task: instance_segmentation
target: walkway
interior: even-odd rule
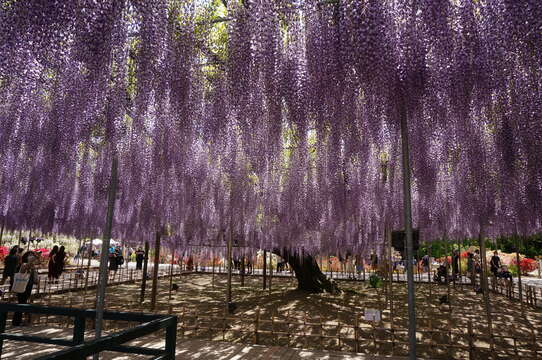
[[[201,340],[181,340],[177,342],[176,356],[177,360],[297,360],[307,359],[332,360],[402,360],[407,358],[399,357],[383,357],[341,352],[314,350],[307,350],[273,346],[273,347]],[[62,348],[51,345],[13,341],[5,341],[1,359],[22,360],[28,360],[52,353]],[[44,336],[68,339],[72,334],[71,330],[56,328],[27,328],[23,327],[16,330],[8,328],[7,331],[11,333],[15,332],[27,335]],[[114,359],[118,360],[146,359],[150,357],[108,352],[104,352],[100,358],[104,360]],[[129,343],[133,345],[160,348],[164,346],[164,341],[156,338],[149,337]],[[87,338],[92,338],[93,333],[89,332]]]

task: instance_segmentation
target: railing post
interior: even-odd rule
[[[172,317],[170,325],[166,328],[166,339],[165,348],[167,359],[172,360],[176,359],[175,358],[176,346],[177,324],[177,317],[175,316],[173,317]]]
[[[8,313],[6,312],[0,312],[0,333],[4,333],[5,332],[7,316]],[[1,337],[0,339],[0,356],[2,353],[3,344],[3,340]]]
[[[73,342],[75,346],[76,345],[84,343],[85,321],[86,320],[84,316],[80,315],[75,317],[74,322]]]

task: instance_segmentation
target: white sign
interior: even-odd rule
[[[381,314],[380,310],[376,309],[365,309],[364,316],[365,320],[368,321],[380,322],[381,320]]]

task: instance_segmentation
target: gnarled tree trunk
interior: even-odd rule
[[[298,289],[313,293],[319,293],[323,292],[336,293],[340,292],[336,284],[329,279],[327,277],[320,269],[316,261],[311,255],[292,250],[284,249],[281,251],[274,248],[273,253],[282,257],[289,265],[293,270],[298,281]]]

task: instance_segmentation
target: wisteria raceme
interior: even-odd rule
[[[269,249],[288,247],[314,252],[366,254],[381,250],[385,230],[403,228],[400,116],[406,116],[410,140],[414,226],[420,229],[422,241],[478,235],[481,228],[490,236],[534,233],[542,230],[542,118],[542,5],[540,1],[411,0],[323,1],[317,0],[233,1],[200,9],[196,2],[127,0],[117,1],[2,1],[0,12],[0,218],[8,228],[73,234],[79,237],[99,236],[104,225],[112,158],[119,160],[119,184],[113,236],[135,243],[150,239],[159,230],[168,235],[164,243],[183,254],[203,245],[216,245],[219,253],[231,231],[236,244]],[[224,16],[206,18],[208,9],[219,6]]]

